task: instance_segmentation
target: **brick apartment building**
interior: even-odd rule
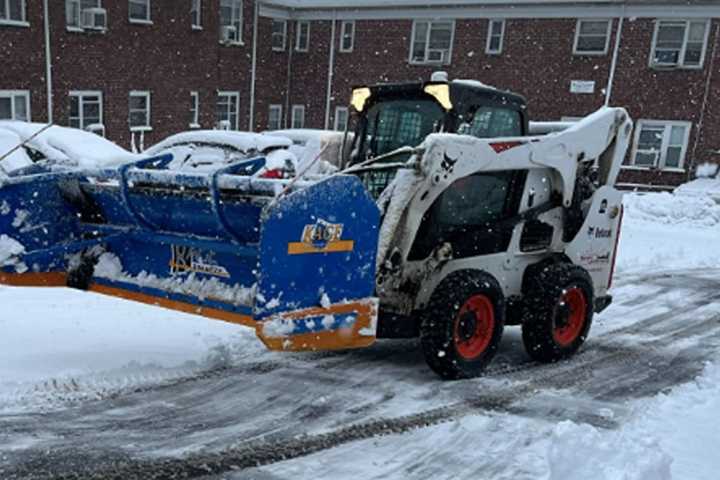
[[[551,120],[584,116],[606,103],[627,107],[637,123],[634,143],[619,181],[626,186],[667,188],[687,180],[697,164],[708,161],[720,163],[720,49],[720,1],[714,0],[447,0],[141,0],[0,0],[0,118],[28,119],[95,130],[127,148],[148,146],[170,134],[194,128],[226,128],[255,131],[284,127],[343,128],[348,116],[347,103],[352,85],[431,78],[432,71],[446,70],[452,78],[472,78],[526,95],[532,119]]]

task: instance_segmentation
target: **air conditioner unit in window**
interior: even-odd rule
[[[237,41],[237,28],[234,26],[223,26],[221,29],[221,38],[224,43],[232,43]]]
[[[101,8],[90,8],[82,10],[81,18],[81,27],[85,29],[96,30],[105,30],[107,26],[107,13],[105,9]]]
[[[427,54],[427,61],[435,63],[442,63],[446,60],[447,50],[432,49],[428,49]]]

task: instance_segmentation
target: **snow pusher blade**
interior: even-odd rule
[[[377,300],[374,296],[375,268],[380,212],[356,176],[336,175],[313,182],[258,178],[256,174],[266,163],[262,156],[204,173],[173,172],[166,169],[173,156],[165,155],[125,165],[120,168],[66,173],[52,173],[7,179],[0,184],[0,284],[30,286],[69,286],[251,326],[268,348],[280,350],[314,350],[362,347],[374,343],[377,320]]]

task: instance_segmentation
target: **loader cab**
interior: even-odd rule
[[[414,147],[420,144],[428,134],[441,132],[467,134],[481,138],[524,136],[529,131],[525,99],[519,95],[498,90],[476,81],[458,80],[450,82],[421,82],[397,84],[386,84],[354,88],[351,102],[355,119],[355,135],[346,165],[353,165],[387,154],[405,146]]]

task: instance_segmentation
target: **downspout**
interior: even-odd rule
[[[292,78],[292,65],[293,53],[295,45],[295,41],[297,22],[292,20],[293,15],[289,15],[288,22],[288,31],[292,31],[292,35],[288,35],[288,54],[287,67],[286,90],[285,106],[283,114],[283,123],[285,128],[287,129],[290,110],[290,102]]]
[[[44,0],[43,3],[44,25],[44,30],[46,69],[45,73],[46,77],[47,115],[47,123],[49,124],[53,123],[53,100],[52,77],[52,65],[50,41],[50,30],[49,15],[48,0]]]
[[[720,24],[718,24],[715,29],[715,38],[710,61],[708,66],[709,70],[706,81],[704,95],[699,118],[697,126],[697,130],[693,144],[690,161],[686,174],[686,180],[690,180],[694,165],[695,165],[695,158],[704,125],[706,111],[708,107],[710,93],[716,57],[718,53],[718,44],[720,41]]]
[[[337,11],[334,11],[331,30],[331,36],[328,68],[326,102],[326,107],[324,129],[329,130],[330,114],[332,95],[332,89],[334,73],[334,69],[336,33]]]
[[[604,106],[609,106],[610,104],[614,80],[619,53],[622,35],[622,31],[625,15],[626,6],[623,3],[621,14],[619,18],[614,47],[609,76],[606,90]]]
[[[255,111],[256,85],[257,55],[258,25],[259,9],[259,1],[256,1],[254,5],[252,52],[251,78],[250,95],[249,116],[249,125],[248,131],[253,132],[255,129],[255,121],[254,123]]]

